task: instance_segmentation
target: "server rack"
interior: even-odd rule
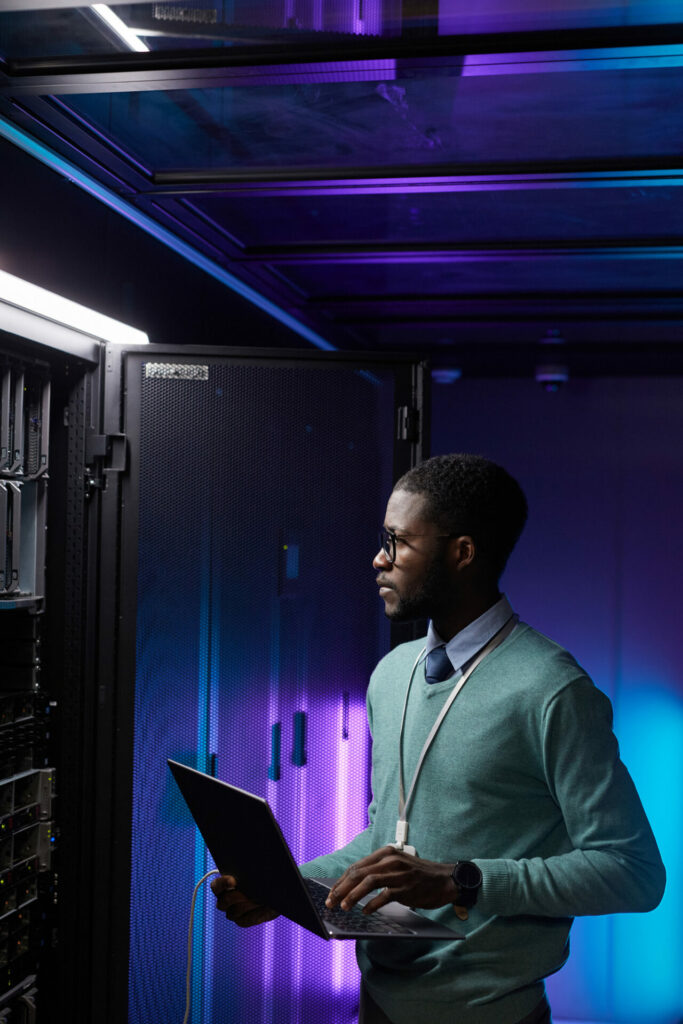
[[[75,850],[80,840],[83,806],[77,789],[83,773],[84,692],[90,685],[85,648],[89,617],[85,610],[87,509],[84,487],[86,417],[74,415],[79,395],[97,394],[98,363],[10,335],[0,334],[0,1011],[1,1024],[31,1024],[65,1019],[75,988],[66,993],[63,985],[77,982],[78,941],[68,922],[78,919],[83,900]],[[76,718],[67,713],[76,706]]]

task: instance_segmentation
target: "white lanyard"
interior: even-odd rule
[[[415,855],[415,848],[407,844],[409,824],[407,818],[408,811],[424,759],[448,711],[470,676],[488,654],[506,639],[518,623],[518,616],[513,614],[501,628],[480,651],[468,668],[456,682],[431,729],[423,747],[415,770],[407,797],[405,795],[403,764],[403,741],[405,720],[412,683],[418,666],[426,653],[426,646],[419,654],[412,668],[404,702],[399,737],[399,815],[396,826],[396,837],[394,846],[404,852]]]

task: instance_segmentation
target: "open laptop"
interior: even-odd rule
[[[239,889],[255,902],[272,908],[312,932],[326,939],[392,938],[458,940],[466,936],[396,903],[392,903],[367,916],[357,907],[345,911],[326,908],[324,902],[333,880],[329,884],[302,876],[266,800],[169,759],[168,764],[220,873],[233,875],[237,880]]]

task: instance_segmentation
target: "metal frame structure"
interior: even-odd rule
[[[196,205],[200,199],[400,196],[470,192],[506,193],[618,189],[677,189],[683,182],[679,152],[652,156],[538,161],[518,160],[494,164],[403,164],[380,166],[165,170],[144,165],[67,106],[71,94],[229,88],[390,80],[412,75],[472,76],[577,74],[609,70],[633,71],[680,67],[683,62],[683,25],[677,24],[519,32],[453,37],[407,35],[386,39],[340,37],[333,45],[311,33],[278,48],[250,45],[190,51],[16,60],[0,65],[0,113],[56,155],[94,178],[133,211],[157,224],[163,241],[189,257],[200,253],[203,266],[230,287],[240,281],[302,326],[301,333],[319,347],[367,349],[375,345],[376,331],[397,322],[463,331],[469,324],[507,327],[513,324],[594,322],[596,337],[576,340],[571,351],[578,374],[608,362],[612,350],[597,325],[628,320],[641,326],[642,342],[628,344],[615,372],[667,373],[683,371],[683,348],[672,342],[671,327],[662,343],[650,324],[670,324],[683,314],[683,295],[677,285],[647,286],[613,294],[597,287],[586,294],[547,290],[519,295],[503,288],[491,294],[413,295],[386,292],[366,295],[309,293],[283,272],[283,268],[312,266],[427,263],[455,269],[486,260],[499,269],[508,260],[579,266],[582,260],[594,265],[633,260],[675,267],[683,252],[682,239],[656,235],[638,239],[597,237],[571,243],[558,238],[527,242],[434,245],[429,243],[245,245]],[[494,346],[484,354],[475,343],[458,349],[458,357],[470,372],[484,372],[490,363],[498,372],[527,373],[537,353],[535,338],[522,347]],[[449,354],[436,350],[431,354],[442,362]]]

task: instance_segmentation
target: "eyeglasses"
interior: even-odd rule
[[[398,537],[394,531],[383,526],[379,531],[379,539],[380,547],[389,562],[393,564],[396,558],[396,545]],[[436,539],[451,539],[459,534],[449,534],[447,535],[434,535]],[[409,534],[403,533],[401,537],[421,537],[430,535],[418,534]]]

